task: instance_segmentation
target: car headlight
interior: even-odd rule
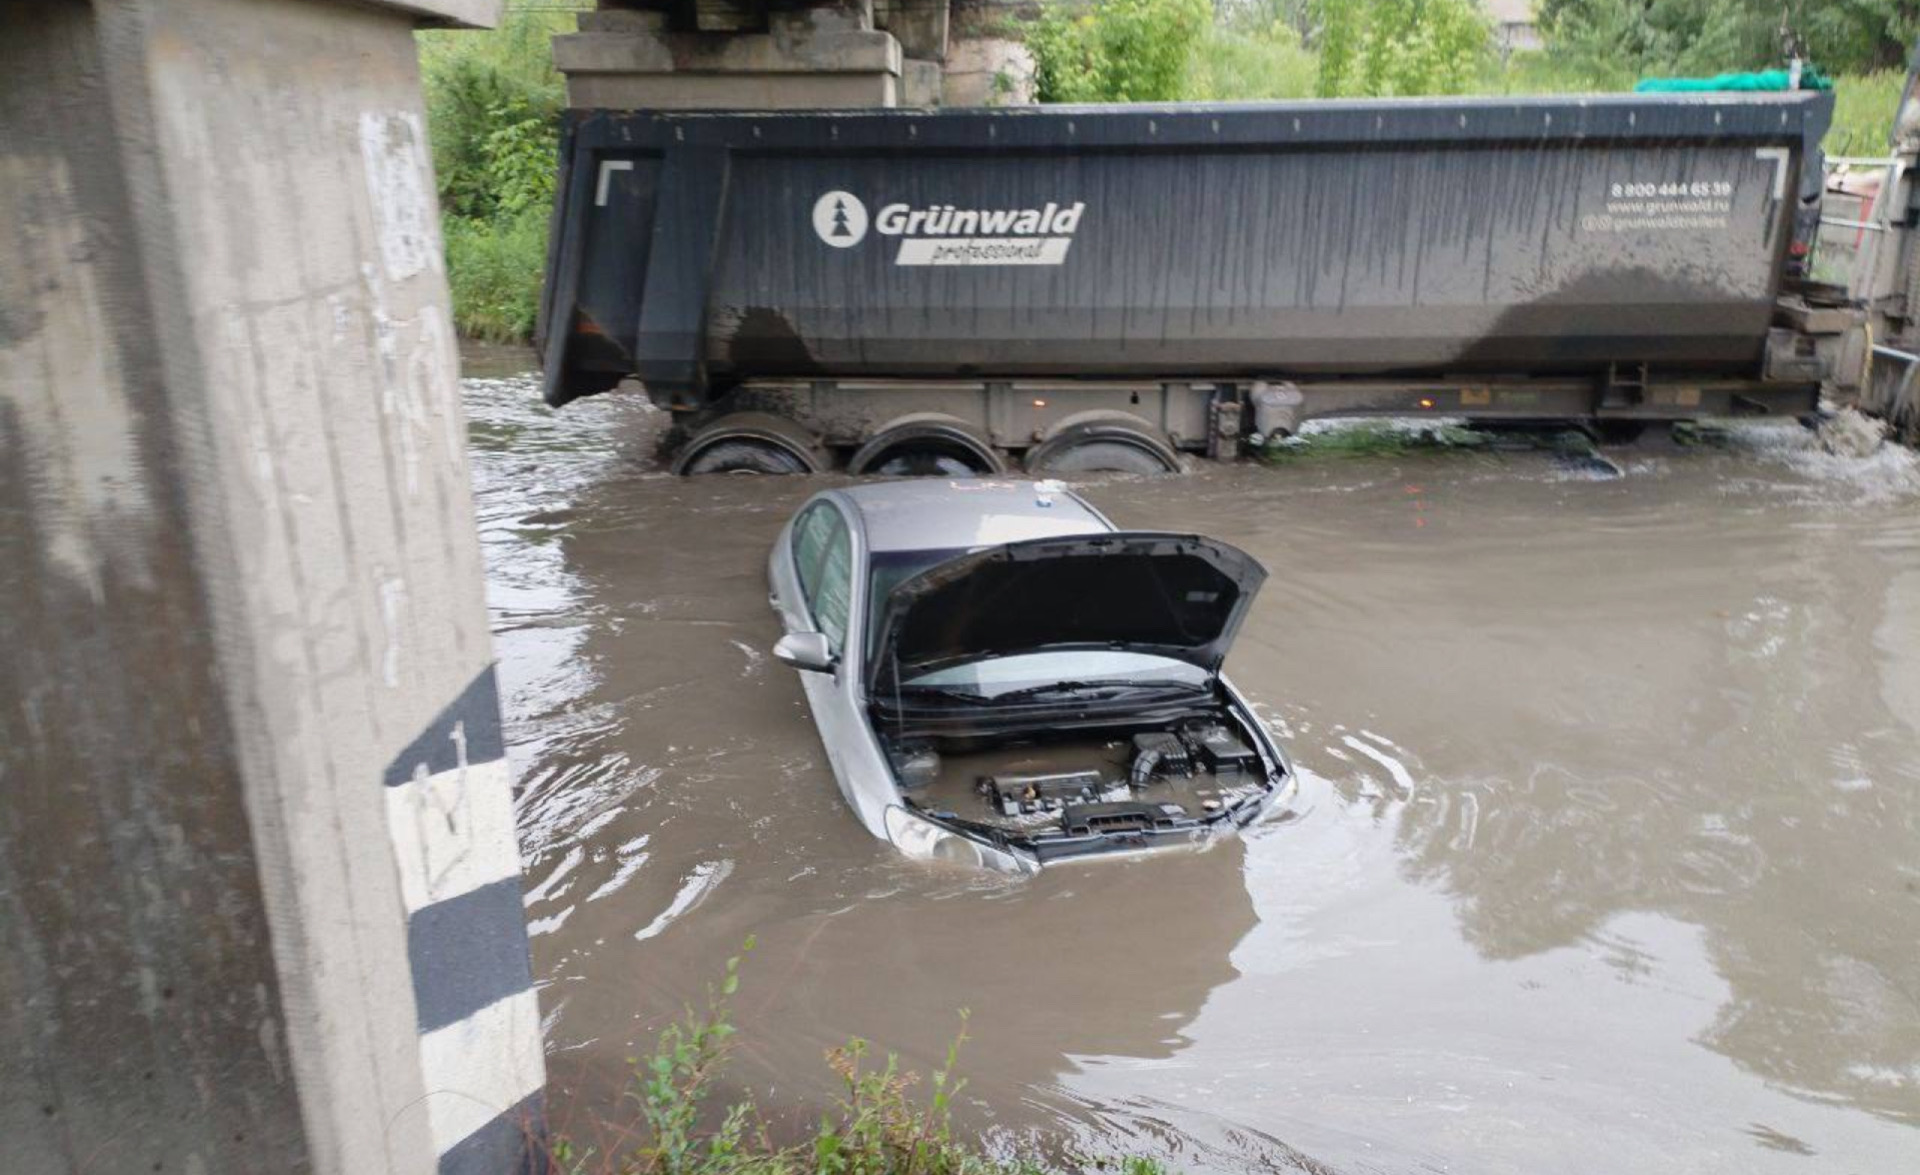
[[[1033,872],[1036,866],[1025,858],[976,840],[922,818],[901,807],[891,806],[885,811],[885,824],[890,841],[905,855],[915,859],[941,861],[1017,874]]]

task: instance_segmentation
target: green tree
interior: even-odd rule
[[[553,172],[564,85],[551,65],[550,38],[562,26],[552,14],[513,9],[492,32],[428,32],[419,36],[430,135],[443,213],[485,220],[545,198],[545,192],[529,192],[525,186],[533,170]]]
[[[425,32],[418,39],[456,326],[467,336],[507,342],[526,340],[534,326],[544,262],[549,207],[552,199],[564,86],[550,64],[550,37],[571,26],[560,13],[510,8],[497,31],[485,32]]]
[[[1314,0],[1312,11],[1320,56],[1318,92],[1322,97],[1456,94],[1470,91],[1482,75],[1490,45],[1490,28],[1475,0]]]
[[[1026,39],[1037,65],[1036,88],[1042,102],[1143,102],[1179,100],[1193,46],[1212,24],[1210,0],[1105,0],[1094,5],[1051,5],[1029,26]]]
[[[1829,72],[1865,72],[1900,65],[1920,31],[1920,7],[1911,0],[1542,0],[1539,19],[1550,52],[1586,75],[1617,82],[1622,75],[1698,75],[1779,67],[1796,51]]]

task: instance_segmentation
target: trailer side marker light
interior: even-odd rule
[[[1422,409],[1433,409],[1436,405],[1436,401],[1430,397],[1423,397],[1417,402]]]
[[[1043,408],[1047,407],[1047,400],[1037,398],[1032,401],[1033,406],[1036,408]]]

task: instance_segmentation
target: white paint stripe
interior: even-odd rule
[[[1021,237],[1017,238],[914,238],[901,240],[895,263],[901,266],[937,266],[956,265],[1011,266],[1022,265],[1055,266],[1065,262],[1072,241],[1072,237]]]
[[[1770,160],[1775,163],[1775,176],[1773,198],[1778,201],[1786,196],[1787,179],[1790,163],[1790,153],[1788,148],[1775,146],[1754,149],[1756,158]]]
[[[420,1037],[420,1051],[430,1129],[437,1153],[443,1153],[544,1085],[545,1077],[542,1040],[536,993],[531,989],[503,999],[458,1022]]]
[[[399,870],[404,903],[408,914],[518,873],[519,865],[508,761],[504,758],[476,766],[464,766],[385,789],[389,829]]]
[[[634,162],[630,160],[607,160],[601,162],[597,178],[595,206],[605,206],[608,202],[611,176],[613,172],[634,170]]]

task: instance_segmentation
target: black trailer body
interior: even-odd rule
[[[1233,419],[1256,384],[1282,385],[1281,424],[1328,412],[1424,409],[1494,417],[1681,417],[1721,410],[1806,411],[1820,379],[1810,343],[1776,326],[1776,304],[1811,233],[1830,95],[1783,93],[807,113],[573,113],[566,128],[540,336],[548,399],[556,405],[636,376],[659,403],[703,419],[745,408],[793,445],[858,445],[905,417],[955,420],[997,451],[1039,445],[1066,420],[1128,409],[1179,446],[1217,448],[1222,405]]]

